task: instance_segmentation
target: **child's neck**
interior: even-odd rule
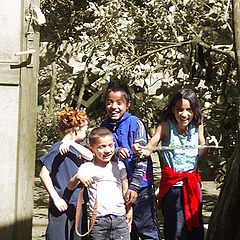
[[[63,136],[62,140],[69,141],[75,141],[75,134],[67,133],[67,134]]]
[[[105,167],[109,164],[109,162],[105,162],[100,160],[96,158],[94,160],[94,165],[104,168]]]
[[[188,135],[188,126],[184,127],[186,126],[180,126],[176,125],[176,127],[179,133],[184,136]]]

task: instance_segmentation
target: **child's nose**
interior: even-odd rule
[[[105,148],[105,152],[110,152],[111,151],[111,147],[110,146],[106,146]]]
[[[188,112],[185,110],[182,112],[182,116],[184,117],[187,117]]]
[[[112,104],[112,108],[115,108],[113,109],[117,108],[117,103],[113,102]]]

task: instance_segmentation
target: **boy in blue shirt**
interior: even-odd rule
[[[93,156],[91,151],[79,143],[83,141],[86,135],[86,131],[88,127],[88,119],[85,113],[73,108],[70,108],[59,113],[59,121],[58,126],[64,136],[60,142],[55,143],[47,153],[39,159],[42,165],[41,171],[39,176],[50,196],[48,212],[48,224],[46,232],[46,240],[74,240],[81,239],[75,233],[74,224],[77,201],[78,193],[79,195],[80,187],[72,191],[67,189],[67,183],[77,172],[80,165],[86,160],[92,160]],[[81,221],[79,227],[81,232]]]
[[[152,161],[150,157],[143,159],[141,159],[131,151],[131,147],[135,142],[143,145],[147,145],[147,135],[145,127],[142,121],[128,112],[130,105],[130,96],[125,88],[114,86],[107,90],[105,106],[108,117],[102,122],[101,126],[108,128],[113,134],[117,155],[122,159],[125,164],[127,172],[129,184],[129,187],[125,196],[126,205],[132,205],[133,209],[133,219],[131,235],[131,239],[155,239],[153,240],[160,239],[160,236],[156,214],[155,198],[153,184],[153,174]]]

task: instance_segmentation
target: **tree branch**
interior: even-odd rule
[[[87,57],[86,63],[84,67],[83,77],[82,78],[82,82],[80,83],[81,85],[78,97],[76,106],[78,109],[81,105],[82,100],[85,90],[85,86],[87,85],[88,81],[87,73],[88,71],[88,66],[94,53],[95,49],[95,47],[93,47],[90,53],[88,59]]]
[[[210,51],[225,55],[226,56],[232,58],[234,61],[235,59],[234,51],[228,50],[229,51],[223,50],[214,46],[212,46],[206,43],[202,40],[200,36],[196,36],[193,40],[192,42],[193,42],[200,45],[206,49]]]
[[[202,40],[200,36],[196,36],[191,40],[183,42],[170,45],[157,49],[150,51],[147,53],[141,56],[136,58],[136,59],[125,66],[120,70],[122,70],[126,69],[130,67],[140,60],[158,52],[160,52],[170,48],[176,48],[181,47],[185,45],[195,43],[193,44],[198,44],[202,46],[206,49],[214,52],[222,54],[235,60],[235,56],[233,51],[229,51],[223,50],[219,48],[209,45]]]

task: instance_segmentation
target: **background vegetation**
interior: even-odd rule
[[[240,4],[239,0],[135,0],[131,1],[125,0],[41,0],[41,8],[47,20],[46,24],[41,27],[41,39],[39,89],[38,134],[38,155],[46,144],[50,144],[60,138],[55,127],[55,112],[68,106],[83,108],[88,114],[92,122],[92,126],[99,124],[105,115],[103,103],[105,89],[110,81],[118,81],[128,86],[132,96],[132,112],[142,118],[148,126],[151,135],[161,119],[161,113],[171,94],[177,90],[184,87],[193,88],[198,95],[201,103],[206,132],[216,136],[220,141],[220,145],[224,146],[223,150],[213,150],[208,158],[208,166],[203,166],[205,177],[215,178],[223,188],[220,197],[218,207],[213,215],[207,239],[239,239],[237,204],[240,200],[239,186],[239,154],[235,149],[238,138],[239,90],[237,63],[234,52],[234,39],[240,26],[233,26],[233,5]],[[225,186],[223,180],[226,175],[227,180]],[[235,16],[239,15],[238,11]]]
[[[216,136],[225,149],[219,153],[215,151],[214,159],[207,159],[215,174],[219,171],[225,171],[223,167],[219,167],[219,163],[228,161],[235,144],[237,125],[237,99],[238,95],[234,54],[233,49],[233,33],[232,26],[231,5],[229,0],[190,1],[186,0],[167,1],[153,0],[149,1],[141,0],[136,1],[118,0],[109,1],[49,0],[41,0],[41,7],[48,22],[41,29],[41,61],[39,83],[38,145],[50,144],[59,138],[55,126],[55,112],[67,106],[71,106],[84,108],[92,120],[92,125],[98,125],[104,116],[103,97],[107,84],[111,81],[120,81],[128,85],[133,101],[131,111],[143,119],[152,133],[161,119],[161,112],[171,94],[181,87],[188,87],[194,89],[197,93],[201,102],[206,131]]]

